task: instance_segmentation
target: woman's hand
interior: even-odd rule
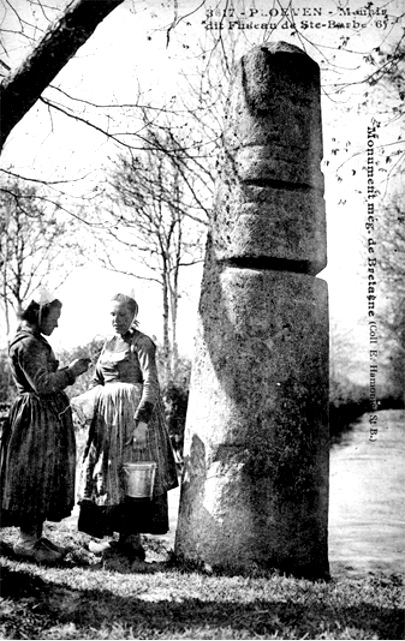
[[[91,362],[91,358],[77,358],[79,359],[75,359],[71,364],[70,362],[69,369],[71,370],[75,377],[76,377],[82,374],[87,371]]]
[[[134,430],[133,437],[133,447],[137,449],[143,449],[147,446],[148,440],[148,426],[146,422],[141,421],[137,423],[137,424]]]

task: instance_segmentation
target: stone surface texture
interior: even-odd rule
[[[328,576],[327,532],[328,514],[328,308],[326,283],[313,276],[326,265],[326,238],[322,175],[319,168],[322,155],[319,73],[317,65],[298,48],[281,43],[254,49],[241,59],[230,94],[221,155],[214,217],[207,244],[185,436],[185,464],[174,552],[181,558],[229,571],[249,571],[255,568],[273,568],[315,578]]]
[[[322,138],[319,67],[305,53],[291,45],[277,43],[271,46],[255,48],[240,60],[231,89],[224,128],[213,229],[213,238],[217,260],[235,257],[268,257],[306,262],[306,272],[315,274],[326,266],[326,235],[325,212],[323,197],[324,183],[320,167],[322,156]]]

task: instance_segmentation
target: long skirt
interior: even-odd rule
[[[112,531],[125,532],[146,532],[163,535],[168,529],[167,491],[178,485],[177,471],[169,436],[167,430],[163,406],[160,397],[154,408],[148,424],[148,441],[144,450],[134,450],[132,438],[135,425],[134,416],[142,396],[142,384],[135,384],[115,382],[101,386],[95,405],[94,416],[90,425],[87,444],[85,449],[80,492],[81,513],[79,519],[79,528],[95,536],[102,536]],[[152,499],[131,499],[126,494],[126,482],[122,467],[126,463],[134,463],[143,460],[149,460],[157,462],[153,495]]]
[[[24,522],[60,521],[70,515],[74,506],[75,488],[76,444],[71,412],[67,395],[63,392],[58,392],[44,396],[26,392],[18,396],[13,404],[3,434],[1,446],[1,526],[17,526]]]

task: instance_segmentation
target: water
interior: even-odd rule
[[[369,415],[364,415],[340,443],[332,447],[330,459],[329,556],[332,574],[361,574],[380,571],[405,575],[405,412],[401,410],[378,411],[378,432],[376,441],[369,441]]]

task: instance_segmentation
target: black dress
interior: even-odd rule
[[[17,388],[18,394],[12,405],[2,438],[1,451],[1,526],[21,525],[21,521],[42,522],[46,520],[58,521],[70,515],[74,505],[75,493],[75,479],[76,445],[69,400],[63,389],[74,382],[75,376],[66,368],[60,369],[51,347],[44,337],[27,324],[18,331],[9,349],[12,375]]]

